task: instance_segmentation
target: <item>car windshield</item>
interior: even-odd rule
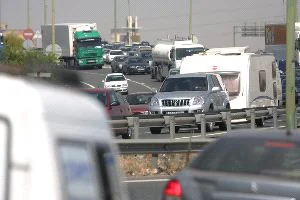
[[[110,75],[112,76],[107,76],[106,81],[106,82],[117,81],[125,81],[126,80],[124,76],[122,75]]]
[[[111,50],[110,55],[123,55],[123,52],[121,51],[112,51]]]
[[[95,98],[99,101],[104,105],[108,104],[107,103],[106,94],[106,92],[102,92],[96,93],[88,92],[89,95]]]
[[[151,99],[154,94],[129,94],[127,97],[127,101],[130,105],[134,105],[147,104],[151,101]]]
[[[164,92],[183,91],[207,91],[208,89],[207,77],[185,77],[183,78],[170,78],[165,80],[161,88],[160,87],[160,92]]]
[[[181,59],[187,56],[190,56],[194,54],[201,53],[199,52],[204,52],[204,48],[200,47],[196,47],[192,48],[176,48],[176,60],[183,60]]]
[[[201,155],[196,158],[190,165],[190,167],[199,170],[220,172],[235,173],[260,174],[274,176],[280,176],[300,179],[300,144],[298,143],[282,140],[278,140],[254,138],[225,138],[217,142]]]
[[[135,57],[137,58],[132,58],[128,59],[128,62],[131,63],[142,63],[143,61],[143,59],[139,57]]]

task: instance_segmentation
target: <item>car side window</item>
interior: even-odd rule
[[[222,88],[219,82],[219,81],[215,75],[213,75],[212,74],[211,79],[212,77],[213,87],[219,87],[222,91]]]
[[[120,93],[115,93],[117,97],[119,102],[121,103],[119,104],[126,104],[127,102]]]
[[[119,100],[119,99],[116,92],[111,92],[110,95],[111,99],[111,103],[114,103],[112,102],[117,103],[121,103]]]

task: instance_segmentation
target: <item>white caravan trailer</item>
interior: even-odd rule
[[[120,180],[119,165],[116,155],[118,151],[114,143],[112,130],[107,121],[106,111],[92,98],[76,91],[63,89],[51,86],[32,83],[23,79],[0,74],[0,90],[2,95],[0,99],[0,161],[0,199],[11,200],[57,200],[80,199],[108,199],[115,200],[128,199]]]
[[[240,48],[221,48],[208,50],[205,54],[199,54],[186,57],[181,64],[180,74],[200,72],[212,72],[220,74],[230,97],[230,103],[231,109],[237,109],[258,107],[277,106],[282,104],[281,84],[278,67],[276,63],[274,55],[263,54],[245,53],[247,49],[246,47]]]

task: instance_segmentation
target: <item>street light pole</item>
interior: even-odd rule
[[[116,0],[114,0],[114,40],[116,43],[117,39],[117,33],[116,31],[117,27],[117,7],[116,3],[117,5]]]
[[[296,128],[296,121],[295,100],[295,61],[293,61],[295,57],[295,25],[297,9],[296,8],[297,4],[296,0],[288,0],[287,3],[287,32],[286,39],[287,37],[286,59],[286,112],[287,130],[290,131]]]
[[[190,1],[189,5],[190,3],[189,9],[190,7],[189,14],[189,38],[192,39],[192,0],[190,0]]]
[[[30,0],[27,0],[27,28],[30,28]]]
[[[52,0],[52,52],[54,55],[55,51],[55,7],[54,0]]]
[[[48,24],[47,23],[47,0],[44,0],[44,25]]]

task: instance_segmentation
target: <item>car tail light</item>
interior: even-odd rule
[[[163,200],[180,200],[182,197],[182,189],[179,181],[177,180],[172,180],[168,182],[163,192],[164,196]]]

